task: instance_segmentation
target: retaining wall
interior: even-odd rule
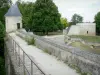
[[[91,73],[93,75],[100,75],[100,55],[95,54],[85,51],[75,48],[67,46],[65,46],[55,43],[53,43],[53,41],[48,40],[39,36],[35,35],[31,33],[27,33],[26,31],[26,33],[22,31],[20,31],[19,35],[26,35],[27,38],[27,36],[30,37],[28,36],[36,38],[35,39],[35,43],[37,47],[42,49],[42,50],[46,51],[50,54],[55,56],[60,60],[64,61],[65,63],[75,65],[80,68],[82,72]]]

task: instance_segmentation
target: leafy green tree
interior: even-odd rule
[[[0,21],[0,39],[3,39],[5,35],[5,30],[4,26]]]
[[[6,75],[5,72],[4,68],[5,70],[5,67],[4,63],[5,63],[3,58],[1,56],[0,58],[0,75]]]
[[[4,58],[1,57],[4,57],[4,39],[5,31],[4,20],[5,22],[4,16],[6,13],[9,7],[9,3],[8,0],[0,0],[0,75],[5,75],[5,71],[4,62]]]
[[[64,29],[69,26],[68,22],[66,18],[61,18],[61,24],[62,24]]]
[[[4,23],[5,19],[4,16],[6,13],[9,7],[10,2],[7,1],[9,0],[0,0],[0,54],[3,55],[4,51],[4,41],[5,29]]]
[[[26,2],[21,2],[21,0],[17,0],[19,1],[17,2],[20,10],[22,14],[22,16],[23,20],[22,18],[23,23],[23,27],[27,30],[31,29],[32,28],[31,25],[32,27],[32,22],[33,20],[32,19],[34,7],[34,3],[30,2],[24,3]]]
[[[97,34],[99,34],[100,36],[100,12],[98,12],[95,16],[96,29]]]
[[[4,14],[5,15],[9,7],[9,3],[8,0],[0,0],[0,20],[3,24],[5,20],[4,18]]]
[[[76,23],[82,23],[83,21],[83,17],[77,14],[74,14],[72,17],[72,21],[71,19],[72,23],[72,24],[76,25]]]
[[[5,25],[4,27],[5,20],[4,16],[6,13],[9,7],[11,0],[9,3],[8,0],[0,0],[0,75],[5,75],[5,69],[4,62],[4,58],[1,57],[4,57],[4,43],[5,29]]]
[[[4,39],[5,33],[5,29],[4,25],[0,22],[0,55],[4,56],[3,55],[4,51]]]
[[[58,30],[62,30],[63,29],[63,25],[62,27],[60,20],[61,15],[59,14],[57,6],[54,4],[52,0],[37,0],[35,3],[33,13],[34,11],[33,15],[33,19],[32,30],[34,32],[38,32],[39,31],[45,33],[43,34],[48,34],[48,32],[57,31]]]
[[[4,50],[4,38],[5,32],[5,28],[4,23],[5,25],[5,20],[4,16],[6,13],[9,7],[10,3],[10,2],[7,1],[9,0],[0,0],[0,55],[3,56]]]

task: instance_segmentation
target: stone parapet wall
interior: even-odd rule
[[[71,47],[58,44],[53,42],[54,41],[48,40],[39,36],[33,34],[29,32],[27,33],[26,31],[26,33],[22,31],[20,31],[21,35],[22,35],[22,34],[27,36],[34,37],[35,39],[35,43],[38,48],[40,48],[45,51],[45,50],[50,54],[56,57],[60,60],[64,61],[65,63],[75,65],[80,68],[82,72],[91,73],[93,74],[91,75],[100,75],[100,55],[95,54],[85,51],[75,48]]]
[[[20,45],[12,36],[8,35],[7,38],[7,40],[5,40],[5,49],[6,47],[5,52],[5,59],[6,61],[5,62],[6,66],[5,64],[6,71],[6,75],[49,75],[44,73],[44,72],[40,67],[39,65],[38,67],[38,63],[34,60],[32,56],[28,55]],[[21,36],[24,37],[26,36]]]

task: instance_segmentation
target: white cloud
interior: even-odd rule
[[[58,7],[59,11],[64,18],[65,16],[68,20],[69,21],[70,21],[73,14],[76,13],[82,15],[84,17],[84,21],[94,21],[94,17],[96,13],[100,11],[100,0],[53,0]],[[22,0],[25,1],[33,1],[33,2],[37,0]],[[13,0],[14,3],[16,0]]]

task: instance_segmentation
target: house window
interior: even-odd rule
[[[20,23],[17,23],[17,29],[20,29]]]

